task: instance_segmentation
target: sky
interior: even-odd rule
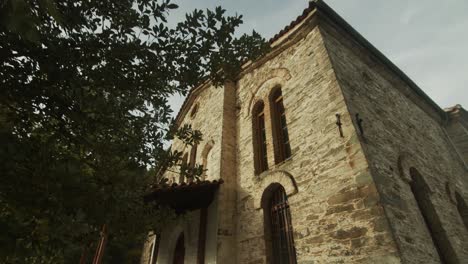
[[[459,103],[468,110],[468,0],[394,0],[390,1],[378,0],[324,0],[331,7],[362,35],[405,73],[427,94],[442,108],[449,107]],[[244,23],[239,29],[239,33],[248,33],[255,30],[263,35],[267,40],[296,18],[308,5],[308,0],[172,0],[180,7],[170,14],[170,20],[174,21],[182,19],[186,13],[196,8],[203,9],[221,6],[230,14],[243,14]],[[172,96],[169,101],[173,110],[177,113],[183,101],[181,96]]]

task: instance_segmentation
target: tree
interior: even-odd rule
[[[201,134],[188,127],[171,129],[171,111],[166,97],[175,93],[184,94],[203,80],[210,79],[215,85],[235,76],[243,61],[257,57],[267,49],[264,39],[256,33],[235,37],[235,30],[242,22],[242,16],[226,16],[225,11],[219,7],[212,11],[196,10],[186,15],[185,20],[170,29],[166,19],[177,6],[169,1],[139,0],[97,1],[73,0],[5,0],[0,5],[0,193],[0,262],[5,263],[50,263],[77,262],[84,248],[97,239],[102,224],[108,225],[110,244],[117,248],[125,246],[144,234],[151,227],[156,228],[172,214],[163,208],[152,210],[152,218],[144,217],[155,206],[144,204],[142,198],[153,178],[146,168],[164,168],[177,163],[181,154],[168,152],[163,146],[166,139],[177,135],[188,144],[201,140]],[[108,256],[115,261],[118,256]]]

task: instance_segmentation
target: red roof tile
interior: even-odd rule
[[[153,191],[144,197],[145,202],[155,202],[160,205],[164,205],[174,209],[178,213],[205,208],[209,206],[214,198],[215,191],[218,189],[219,185],[223,183],[222,179],[218,180],[208,181],[195,181],[188,183],[183,183],[179,184],[175,183],[170,185],[164,184],[154,186]]]
[[[315,6],[315,2],[314,1],[310,1],[308,6],[307,8],[303,10],[302,14],[300,15],[288,25],[283,28],[280,32],[274,35],[269,41],[270,45],[272,43],[281,37],[291,29],[301,22],[304,18],[305,19],[308,14],[313,10]]]

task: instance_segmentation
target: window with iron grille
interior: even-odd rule
[[[272,256],[272,263],[277,264],[296,264],[296,254],[294,244],[292,223],[291,222],[291,216],[286,194],[283,186],[279,186],[273,191],[269,205],[270,217],[271,246],[272,246],[271,252]]]
[[[270,98],[271,114],[273,133],[274,144],[275,154],[275,163],[277,164],[287,159],[291,156],[291,151],[288,131],[282,93],[280,88],[278,87],[272,91]]]
[[[253,110],[252,116],[253,124],[253,135],[254,153],[255,173],[258,174],[264,171],[268,170],[267,151],[267,143],[266,138],[265,123],[264,106],[263,102],[258,102],[255,106]]]

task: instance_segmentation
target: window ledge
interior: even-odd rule
[[[259,178],[263,178],[265,175],[270,173],[275,170],[284,166],[289,163],[293,160],[293,154],[292,156],[286,159],[279,163],[275,164],[271,167],[264,171],[259,173],[255,173],[255,176]]]
[[[290,156],[290,157],[278,163],[273,166],[274,168],[278,168],[281,167],[286,164],[293,160],[293,156]]]

